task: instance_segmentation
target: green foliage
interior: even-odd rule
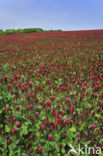
[[[4,33],[4,32],[1,28],[0,30],[0,35],[3,35]]]
[[[4,33],[7,34],[15,34],[16,32],[16,30],[14,29],[7,29],[7,31],[6,29]]]
[[[25,33],[38,32],[43,32],[43,29],[39,28],[25,28],[27,29],[23,29],[24,34]]]
[[[40,28],[26,28],[24,29],[6,29],[5,31],[1,29],[0,30],[0,35],[4,35],[15,34],[27,33],[38,32],[42,32],[51,31],[49,32],[56,31],[63,31],[59,29],[57,30],[44,30]]]

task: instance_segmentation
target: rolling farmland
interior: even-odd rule
[[[89,147],[95,147],[95,153],[93,154],[91,149],[90,155],[96,155],[97,146],[103,149],[103,30],[96,30],[92,31],[80,31],[42,32],[18,34],[4,35],[0,35],[0,155],[7,156],[30,156],[63,156],[67,155],[70,149],[70,145],[73,145],[73,147],[78,148],[78,143],[83,147],[85,143]],[[73,152],[68,154],[73,155]],[[102,151],[101,156],[103,155]]]

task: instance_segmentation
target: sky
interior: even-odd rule
[[[103,29],[103,0],[0,0],[0,29],[17,29],[22,28],[20,29],[29,28],[41,28],[45,30],[51,30],[49,29],[57,30],[55,29],[68,30],[84,30],[99,29]]]

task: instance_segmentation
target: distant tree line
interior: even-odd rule
[[[62,31],[60,29],[58,30],[44,30],[40,28],[27,28],[25,29],[5,29],[7,30],[0,29],[0,35],[14,34],[28,33],[37,32],[42,32],[55,31]]]

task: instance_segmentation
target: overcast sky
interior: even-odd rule
[[[0,0],[0,29],[10,29],[15,28],[13,29],[24,28],[37,27],[45,29],[53,29],[72,30],[76,30],[95,29],[103,29],[103,0]]]

